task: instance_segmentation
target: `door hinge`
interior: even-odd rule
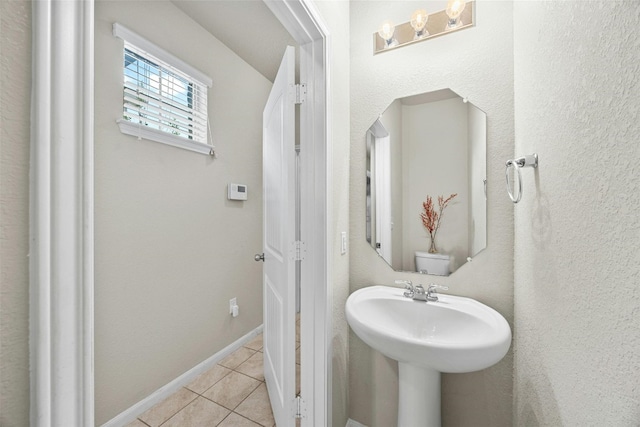
[[[306,84],[296,84],[295,87],[295,104],[301,104],[305,102],[306,102],[306,97],[307,91]]]
[[[300,241],[294,241],[293,243],[292,241],[291,252],[290,250],[292,260],[297,261],[303,261],[306,253],[306,246],[304,242]]]
[[[306,403],[299,394],[294,400],[293,405],[292,404],[294,414],[293,415],[294,418],[299,419],[306,418],[307,414]]]

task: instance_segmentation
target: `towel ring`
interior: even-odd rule
[[[522,183],[520,169],[521,169],[520,165],[516,162],[510,160],[506,162],[505,174],[506,180],[507,191],[510,198],[514,204],[518,203],[521,199],[522,193]],[[514,194],[511,190],[511,185],[509,173],[509,168],[514,167],[514,179],[517,178],[518,189],[517,198]],[[515,184],[513,187],[515,191]]]
[[[515,205],[521,200],[523,190],[522,187],[522,182],[521,169],[525,167],[530,167],[537,168],[538,164],[538,157],[536,153],[515,159],[508,160],[505,165],[505,174],[507,191],[510,198]],[[509,168],[514,167],[514,180],[517,180],[517,193],[512,192],[512,188],[515,192],[516,186],[515,182],[512,186],[509,174]]]

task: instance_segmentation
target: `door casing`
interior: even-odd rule
[[[33,67],[31,109],[30,226],[30,426],[94,426],[94,192],[93,179],[94,27],[94,0],[67,2],[43,0],[32,3],[32,27]],[[301,332],[305,338],[301,350],[301,384],[306,410],[301,426],[331,426],[331,289],[329,285],[332,238],[328,233],[332,215],[330,194],[331,146],[328,118],[330,114],[329,83],[330,36],[312,0],[264,0],[267,5],[300,46],[300,78],[307,86],[307,100],[301,108],[300,133],[305,148],[300,153],[301,223],[301,240],[305,243],[306,253],[301,278],[305,291],[301,295]]]

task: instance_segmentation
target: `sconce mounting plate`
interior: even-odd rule
[[[475,2],[469,1],[466,6],[460,17],[460,25],[451,29],[447,29],[449,18],[444,10],[429,14],[426,28],[427,32],[422,38],[414,39],[415,32],[409,21],[396,26],[394,37],[397,43],[388,47],[385,40],[376,32],[373,35],[373,53],[376,54],[393,50],[400,47],[430,39],[461,30],[475,26]]]

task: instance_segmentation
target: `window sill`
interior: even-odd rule
[[[213,155],[213,146],[206,144],[171,135],[159,130],[152,129],[142,125],[135,124],[123,119],[118,119],[117,122],[122,133],[144,139],[161,143],[195,152],[202,154]]]

